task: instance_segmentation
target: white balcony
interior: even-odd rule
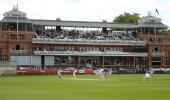
[[[79,44],[94,45],[145,45],[148,43],[145,41],[129,40],[96,40],[80,39],[58,39],[42,38],[33,38],[32,41],[32,43],[36,43],[51,44]]]
[[[79,53],[75,51],[34,51],[34,54],[37,55],[77,55]]]
[[[11,53],[14,54],[23,54],[28,52],[28,50],[11,50]]]
[[[160,57],[165,56],[165,53],[163,52],[154,52],[153,51],[152,56],[156,57]]]
[[[74,56],[120,56],[135,57],[146,57],[148,56],[147,53],[138,53],[128,52],[114,51],[104,51],[106,52],[98,51],[85,51],[81,52],[75,51],[34,51],[34,54],[37,55],[59,55]]]

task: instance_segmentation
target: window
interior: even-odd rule
[[[5,46],[2,46],[2,50],[5,50],[3,51],[8,50],[8,46],[7,45],[3,45]]]
[[[156,46],[154,49],[155,52],[158,52],[158,48]]]
[[[3,62],[8,61],[8,59],[7,55],[3,55],[1,59]]]
[[[20,45],[16,45],[16,50],[20,50]]]
[[[4,40],[8,39],[8,35],[7,34],[3,34],[2,37],[3,41]]]
[[[17,40],[17,34],[11,34],[10,36],[11,40]]]

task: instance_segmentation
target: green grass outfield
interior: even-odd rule
[[[73,79],[72,76],[67,75],[66,74],[62,80],[59,80],[57,76],[53,75],[41,76],[33,76],[29,75],[23,76],[22,75],[18,76],[10,76],[0,77],[0,100],[170,100],[170,74],[154,74],[152,77],[152,82],[148,80],[149,81],[142,82],[142,79],[144,75],[140,74],[113,74],[112,76],[104,80],[100,80],[94,75],[79,75],[78,74],[77,79]]]

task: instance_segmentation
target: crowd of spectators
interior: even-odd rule
[[[97,31],[87,31],[83,32],[85,31],[71,30],[64,30],[60,32],[52,32],[48,31],[44,32],[38,34],[38,38],[44,38],[57,39],[61,39],[59,40],[63,39],[66,40],[70,39],[85,40],[131,40],[136,41],[140,40],[136,38],[132,33],[133,32],[118,31],[105,33]]]

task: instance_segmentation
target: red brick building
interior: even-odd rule
[[[4,13],[4,18],[0,22],[0,58],[1,62],[12,61],[16,62],[17,66],[28,67],[35,69],[43,69],[59,67],[70,67],[81,68],[88,67],[92,68],[101,67],[109,67],[115,68],[119,67],[126,68],[143,68],[151,66],[156,67],[170,67],[170,34],[165,30],[169,27],[162,23],[160,18],[149,15],[140,19],[138,24],[128,23],[100,22],[76,21],[64,21],[60,19],[52,20],[30,19],[26,18],[26,13],[20,11],[16,8],[13,8],[13,10]]]

